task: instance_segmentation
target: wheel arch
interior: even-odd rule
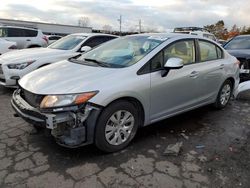
[[[228,77],[225,81],[229,80],[232,84],[232,89],[234,89],[235,83],[235,79],[232,77]]]
[[[110,105],[118,101],[127,101],[133,104],[137,109],[139,106],[139,115],[141,122],[139,123],[139,127],[142,127],[144,125],[145,119],[145,110],[143,106],[141,101],[138,99],[134,97],[128,96],[123,96],[125,97],[120,97],[115,99],[107,104],[104,108],[106,108]]]

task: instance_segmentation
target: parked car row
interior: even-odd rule
[[[47,65],[54,63],[58,61],[70,58],[79,55],[83,52],[85,52],[98,45],[112,39],[117,38],[117,36],[104,34],[96,34],[90,33],[88,34],[81,33],[77,34],[72,34],[65,37],[53,43],[46,48],[41,48],[25,49],[11,52],[4,54],[0,56],[0,85],[3,85],[7,87],[17,87],[17,81],[22,77],[28,73],[35,70]]]
[[[214,41],[205,38],[197,35],[173,34],[141,34],[122,37],[118,38],[110,35],[74,34],[61,39],[44,49],[30,49],[0,56],[2,84],[7,85],[16,85],[16,80],[22,78],[18,82],[19,88],[14,92],[11,103],[17,115],[36,126],[40,126],[49,130],[58,144],[65,147],[74,148],[90,144],[94,144],[100,149],[107,152],[114,152],[122,149],[128,145],[135,136],[139,128],[178,114],[206,105],[211,104],[220,109],[225,107],[228,103],[230,98],[237,89],[239,82],[239,61]],[[47,64],[51,65],[40,67]]]

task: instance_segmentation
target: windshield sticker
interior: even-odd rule
[[[148,37],[148,39],[155,40],[164,41],[168,39],[168,37],[158,36],[152,36]]]

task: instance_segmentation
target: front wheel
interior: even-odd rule
[[[137,131],[139,123],[139,113],[135,106],[131,103],[126,101],[118,101],[113,103],[103,110],[99,118],[96,128],[95,141],[95,145],[101,150],[107,152],[115,152],[120,150],[126,147],[131,141],[134,137]]]
[[[233,88],[232,87],[232,82],[230,80],[226,80],[223,84],[220,89],[215,103],[214,104],[214,105],[217,109],[221,109],[225,107],[228,103],[231,97]]]

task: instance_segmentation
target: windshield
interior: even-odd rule
[[[65,37],[64,37],[53,43],[49,46],[48,47],[48,48],[64,50],[70,50],[74,48],[83,41],[86,37],[87,36],[75,35],[70,35]]]
[[[115,39],[104,44],[84,54],[80,57],[79,56],[78,60],[86,61],[90,61],[100,62],[104,63],[110,67],[127,67],[132,65],[136,63],[160,44],[168,38],[155,37],[153,36],[145,36],[139,35],[141,36],[129,36],[116,39]]]
[[[226,44],[225,44],[224,48],[228,50],[239,49],[250,49],[250,37],[248,36],[244,36],[246,37],[237,37],[233,39]]]

